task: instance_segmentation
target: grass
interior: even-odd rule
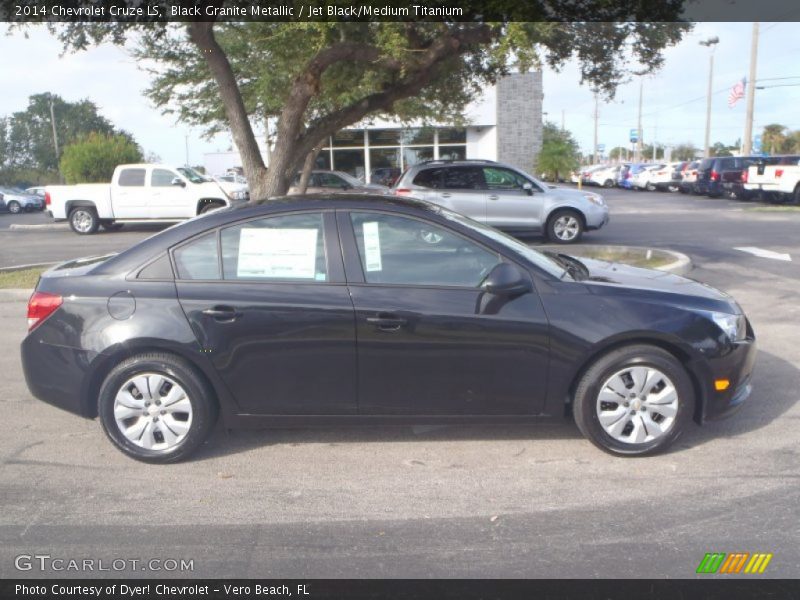
[[[50,267],[36,267],[34,268],[10,271],[0,271],[0,289],[18,288],[25,289],[33,289],[37,283],[40,274]]]

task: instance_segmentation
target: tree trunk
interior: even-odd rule
[[[307,189],[311,174],[314,168],[316,161],[316,159],[322,149],[322,145],[318,145],[316,148],[307,154],[303,167],[301,175],[297,188],[299,194],[305,193]]]
[[[251,202],[267,196],[267,172],[232,68],[225,54],[215,39],[213,32],[213,22],[192,22],[187,25],[189,37],[202,53],[217,84],[230,126],[233,139],[241,157],[243,170],[248,180]]]

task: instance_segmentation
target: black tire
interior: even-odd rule
[[[649,183],[651,182],[646,182],[645,186],[645,190],[650,192],[655,191],[658,189],[656,185]]]
[[[13,214],[18,214],[22,212],[22,208],[20,204],[16,201],[12,201],[8,202],[7,207],[8,211]]]
[[[794,191],[789,202],[792,204],[796,205],[800,205],[800,184],[798,184],[794,190]]]
[[[580,240],[585,229],[583,216],[578,211],[571,209],[558,209],[551,214],[547,221],[546,230],[547,237],[553,242],[559,244],[565,244],[576,243]],[[574,219],[570,223],[576,222],[577,230],[573,237],[567,239],[560,237],[556,231],[559,220],[567,217]]]
[[[203,206],[200,210],[198,214],[203,214],[219,209],[224,208],[224,204],[217,202],[209,202]]]
[[[611,188],[614,187],[614,181],[610,179],[609,179],[604,182],[603,187],[607,188]]]
[[[109,232],[121,230],[124,224],[112,222],[101,222],[100,225],[104,230]]]
[[[103,381],[98,397],[98,413],[103,430],[114,445],[126,455],[137,460],[150,463],[172,463],[185,459],[204,442],[216,421],[218,410],[214,393],[206,382],[188,362],[181,358],[167,353],[148,353],[135,356],[125,360],[114,368]],[[131,378],[142,373],[153,373],[167,376],[183,388],[192,408],[191,423],[183,438],[171,447],[161,450],[146,449],[129,440],[121,431],[114,414],[115,399],[123,384]]]
[[[95,207],[80,206],[71,209],[68,218],[71,229],[76,233],[80,235],[86,235],[93,234],[98,230],[99,224],[99,220]]]
[[[609,453],[620,456],[638,456],[654,454],[666,450],[684,431],[693,414],[695,402],[693,385],[685,368],[672,354],[660,348],[647,345],[631,345],[614,350],[597,359],[580,378],[576,387],[573,403],[573,413],[576,424],[585,437],[598,447]],[[629,366],[646,366],[658,369],[670,379],[675,388],[678,398],[677,412],[669,429],[659,437],[648,442],[634,443],[619,441],[606,432],[598,418],[597,401],[601,386],[617,372]]]

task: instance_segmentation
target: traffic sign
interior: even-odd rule
[[[760,135],[756,135],[753,140],[752,147],[752,152],[755,153],[760,153],[762,150],[762,136]]]
[[[601,153],[604,152],[605,148],[605,144],[598,144],[597,147],[597,151]]]
[[[630,142],[633,143],[637,142],[639,139],[639,134],[638,129],[631,129],[630,132]]]

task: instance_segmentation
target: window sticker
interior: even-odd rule
[[[378,222],[364,222],[362,226],[363,230],[364,247],[365,251],[365,267],[367,272],[382,271],[381,250],[380,245],[379,226]]]
[[[295,229],[243,228],[240,232],[240,238],[237,271],[237,277],[253,277],[299,279],[316,279],[316,261],[318,229]]]

